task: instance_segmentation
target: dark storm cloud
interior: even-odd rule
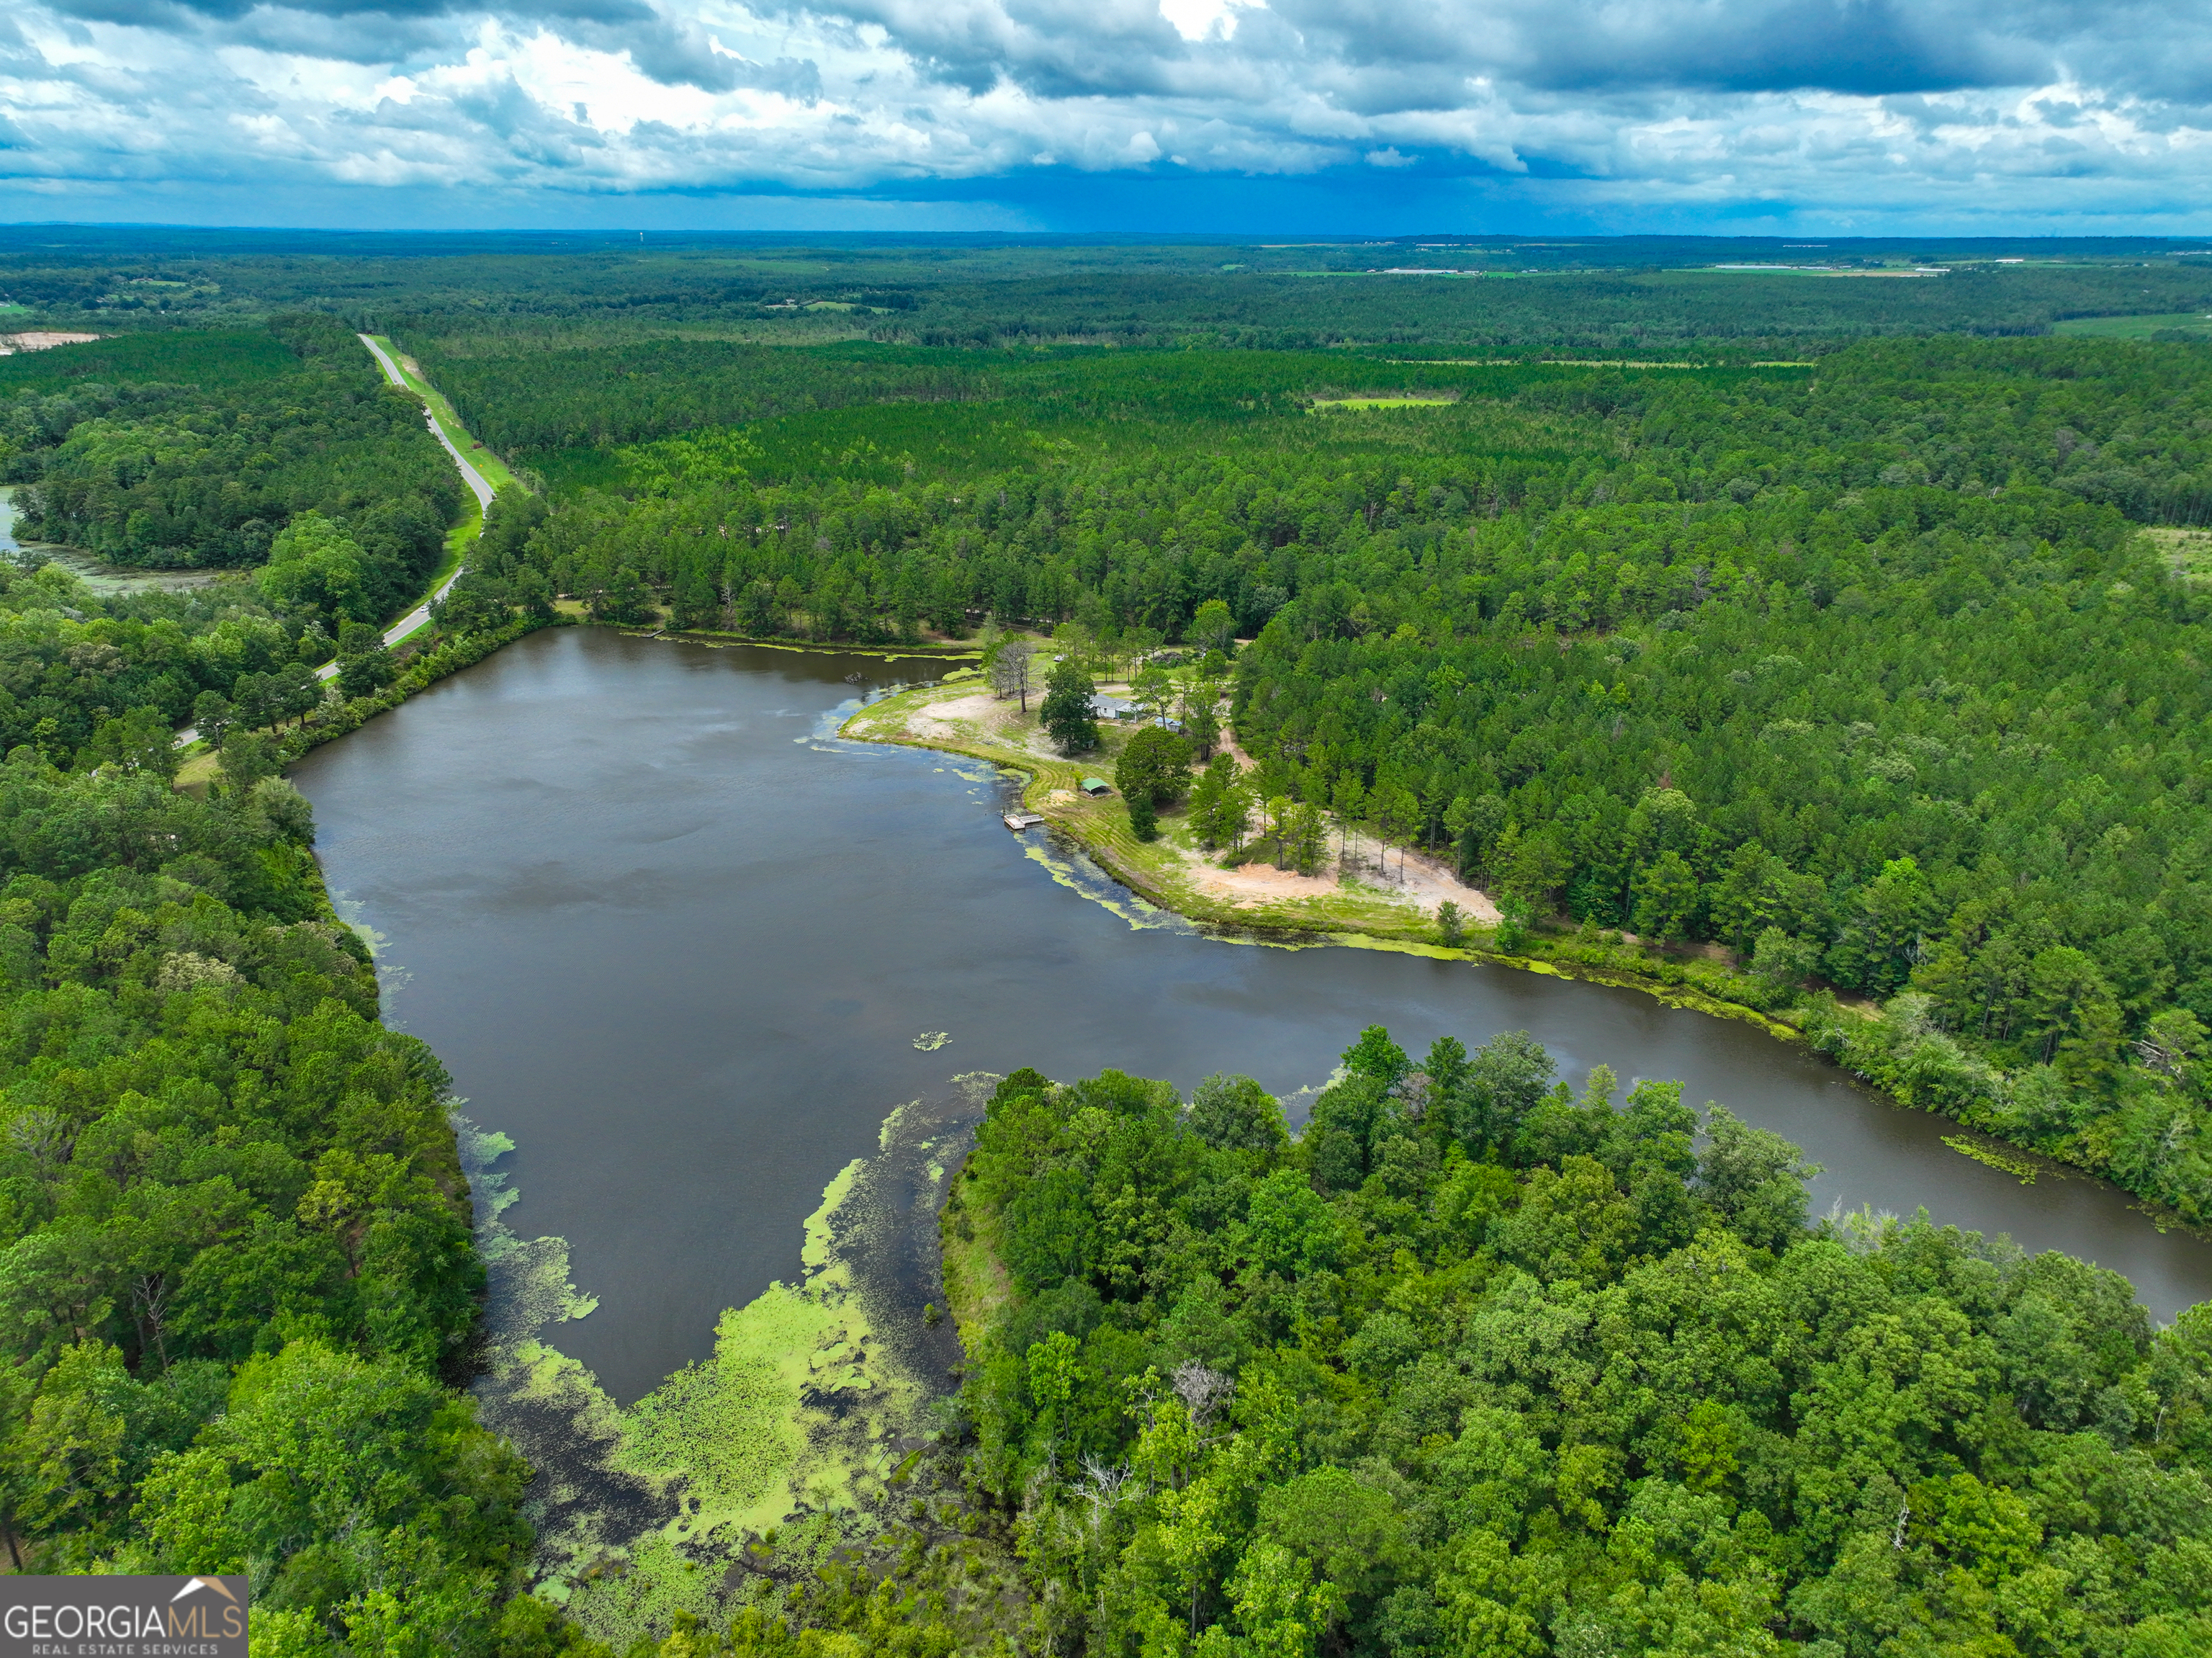
[[[2048,83],[2074,75],[2112,90],[2196,101],[2212,95],[2212,31],[2206,11],[2051,0],[2011,5],[1993,0],[1275,0],[1265,6],[1230,0],[1218,38],[1188,40],[1170,19],[1188,12],[1158,0],[830,0],[775,9],[793,23],[877,25],[928,79],[977,94],[1006,83],[1041,98],[1273,95],[1293,85],[1310,88],[1352,112],[1455,107],[1473,79],[1550,94],[1820,91],[1869,96]],[[692,8],[636,0],[560,0],[488,7],[465,0],[52,0],[58,15],[176,34],[227,24],[240,40],[279,50],[310,50],[314,28],[329,28],[333,57],[373,62],[376,50],[416,52],[471,20],[493,16],[513,27],[537,26],[594,49],[625,52],[653,81],[721,93],[747,87],[820,95],[797,70],[765,70],[714,50]]]
[[[1272,9],[1312,42],[1327,40],[1339,61],[1362,66],[1401,62],[1447,63],[1552,90],[1675,87],[1740,92],[1814,89],[1863,94],[2033,82],[2049,72],[2057,40],[2078,31],[2075,20],[1979,0],[1909,5],[1893,0],[1652,0],[1648,3],[1378,3],[1366,0],[1279,0]]]
[[[1146,0],[848,0],[806,10],[880,25],[904,49],[946,79],[978,90],[1001,77],[1042,95],[1146,94],[1177,82],[1176,65],[1210,57],[1345,76],[1486,76],[1551,91],[1680,88],[1729,92],[1817,90],[1864,95],[2037,84],[2087,68],[2101,83],[2166,97],[2212,82],[2212,16],[2201,7],[2173,9],[2052,0],[2021,5],[1990,0],[1644,0],[1546,3],[1540,0],[1287,0],[1232,12],[1237,26],[1227,42],[1186,41]]]

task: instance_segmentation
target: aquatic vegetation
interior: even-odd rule
[[[907,1102],[884,1118],[877,1156],[853,1161],[830,1182],[805,1226],[800,1280],[775,1284],[719,1319],[711,1352],[625,1410],[586,1368],[558,1350],[556,1325],[591,1314],[599,1303],[571,1284],[565,1240],[517,1238],[499,1217],[514,1195],[492,1165],[513,1148],[507,1137],[463,1125],[464,1156],[488,1203],[478,1221],[491,1286],[488,1375],[479,1387],[487,1421],[510,1436],[540,1471],[528,1508],[538,1532],[538,1588],[595,1637],[618,1645],[669,1627],[676,1614],[725,1621],[740,1605],[779,1602],[784,1583],[882,1531],[884,1505],[933,1433],[927,1402],[943,1391],[944,1351],[917,1299],[902,1296],[893,1268],[908,1228],[932,1224],[948,1137],[981,1112],[976,1078],[962,1078],[946,1103]]]
[[[1943,1136],[1942,1143],[1962,1155],[2019,1179],[2022,1185],[2034,1185],[2041,1171],[2038,1165],[2015,1154],[2011,1154],[1963,1136]]]
[[[1194,934],[1199,930],[1184,917],[1146,900],[1103,870],[1090,856],[1069,844],[1050,837],[1024,837],[1022,841],[1023,856],[1043,868],[1054,881],[1118,916],[1134,930],[1162,930]]]

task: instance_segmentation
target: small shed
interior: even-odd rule
[[[1085,795],[1094,797],[1102,797],[1111,794],[1110,786],[1103,779],[1094,777],[1085,777],[1080,780],[1079,787]]]

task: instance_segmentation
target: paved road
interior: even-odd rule
[[[424,418],[432,434],[446,449],[483,509],[488,509],[495,492],[493,487],[447,436],[426,407]],[[383,635],[385,645],[392,647],[428,622],[431,606],[443,598],[466,566],[459,567],[422,603],[403,617]],[[406,381],[397,363],[368,335],[357,336],[373,354],[390,382],[404,389]],[[198,740],[197,727],[188,726],[179,730],[175,740],[180,748]],[[314,670],[318,680],[326,681],[335,678],[338,669],[335,660]]]
[[[482,507],[488,509],[495,493],[492,486],[451,441],[426,407],[425,418],[430,430],[446,449]],[[402,618],[384,636],[386,645],[392,645],[428,623],[430,605],[444,596],[461,572],[459,569],[424,603]],[[397,363],[370,336],[359,335],[392,384],[404,387],[405,380]],[[318,677],[328,679],[337,673],[335,662],[318,670]]]

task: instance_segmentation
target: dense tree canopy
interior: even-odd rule
[[[76,546],[127,564],[185,567],[254,565],[264,560],[288,523],[307,513],[344,521],[369,601],[391,602],[434,570],[464,495],[452,466],[424,428],[418,404],[386,382],[351,332],[320,317],[296,317],[264,332],[191,337],[192,349],[148,350],[130,340],[65,349],[94,353],[79,365],[115,374],[115,381],[33,380],[0,404],[0,460],[16,491],[22,536]]]
[[[1294,275],[1301,253],[1236,273],[1180,252],[1101,276],[1008,249],[947,262],[845,250],[799,261],[682,257],[125,263],[0,254],[21,303],[81,307],[149,332],[0,363],[0,449],[28,530],[137,563],[255,568],[212,594],[101,600],[58,570],[0,571],[0,1517],[17,1556],[42,1569],[245,1570],[270,1653],[550,1654],[575,1643],[524,1581],[523,1469],[459,1394],[481,1276],[435,1058],[379,1024],[367,955],[322,894],[307,810],[255,731],[331,713],[311,668],[337,655],[353,720],[399,672],[375,631],[435,566],[461,495],[412,401],[380,386],[351,326],[393,319],[469,419],[548,486],[500,498],[438,627],[483,641],[573,596],[597,619],[877,644],[992,631],[996,667],[1050,628],[1137,656],[1176,641],[1229,687],[1236,748],[1218,753],[1213,698],[1139,686],[1149,723],[1115,772],[1134,820],[1188,793],[1201,846],[1271,833],[1280,861],[1319,867],[1324,814],[1446,852],[1528,925],[1721,946],[1753,998],[1896,1094],[2106,1173],[2197,1219],[2212,1218],[2212,875],[2202,588],[2146,531],[2212,521],[2212,360],[2198,344],[2039,338],[2063,313],[2202,304],[2202,271],[1970,270],[1914,282],[1745,283],[1714,272],[1586,269],[1446,286]],[[1808,1219],[1796,1152],[1662,1082],[1569,1092],[1524,1035],[1411,1056],[1371,1029],[1297,1137],[1252,1081],[1004,1080],[945,1217],[969,1337],[958,1525],[923,1501],[892,1555],[783,1588],[729,1631],[679,1631],[668,1656],[1024,1649],[1139,1655],[2173,1658],[2212,1646],[2212,1329],[2201,1309],[2155,1332],[2116,1276],[1914,1222]],[[1010,1538],[1029,1593],[963,1600],[945,1527]],[[1065,747],[1091,741],[1092,680],[1077,649],[1027,667]],[[210,799],[174,793],[171,728],[189,717],[227,747]],[[1702,368],[1481,362],[1502,347],[1567,356],[1662,343]],[[229,332],[167,331],[177,314],[233,319]],[[355,314],[254,320],[300,301]]]
[[[2183,1654],[2212,1641],[2207,1463],[2212,1457],[2212,1334],[2201,1309],[2155,1335],[2116,1275],[1931,1226],[1863,1218],[1808,1228],[1801,1162],[1787,1143],[1649,1081],[1620,1100],[1605,1070],[1575,1097],[1528,1037],[1504,1034],[1472,1052],[1447,1039],[1416,1065],[1377,1028],[1363,1036],[1295,1143],[1274,1102],[1246,1078],[1211,1077],[1183,1106],[1168,1087],[1112,1072],[1061,1087],[1026,1071],[1002,1082],[945,1216],[948,1234],[985,1240],[1012,1278],[966,1385],[977,1476],[1011,1506],[1038,1586],[1025,1634],[1062,1652],[1429,1654]]]
[[[442,1068],[421,1042],[383,1027],[367,948],[333,913],[312,853],[313,815],[255,728],[298,719],[326,698],[311,670],[341,635],[349,667],[382,655],[376,632],[421,558],[374,553],[382,508],[307,496],[361,509],[343,520],[308,507],[276,521],[258,583],[103,600],[59,566],[0,565],[0,1525],[13,1559],[27,1570],[247,1573],[256,1652],[523,1655],[562,1650],[574,1638],[523,1587],[530,1535],[519,1514],[527,1470],[460,1394],[483,1283]],[[357,401],[342,375],[259,363],[246,350],[248,385],[283,384],[302,445],[326,440]],[[194,716],[223,752],[209,799],[177,792],[174,724]],[[149,387],[108,399],[124,436],[158,430],[190,396]],[[444,630],[507,623],[504,594],[481,597]],[[69,436],[42,460],[48,481],[69,466]],[[410,404],[387,427],[428,442]],[[206,475],[230,486],[232,456]]]

